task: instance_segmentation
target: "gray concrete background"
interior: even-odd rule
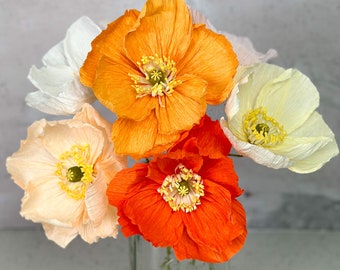
[[[20,139],[26,138],[26,129],[32,122],[41,118],[54,119],[54,117],[41,113],[25,105],[24,98],[27,93],[35,90],[26,77],[31,64],[41,65],[41,58],[46,51],[63,38],[69,25],[82,15],[87,15],[99,24],[103,24],[121,15],[127,8],[140,8],[144,1],[83,1],[79,0],[69,1],[44,1],[40,0],[20,1],[0,0],[0,107],[1,111],[0,156],[1,161],[0,178],[0,228],[18,226],[34,226],[31,222],[25,221],[18,215],[22,193],[9,178],[4,165],[6,158],[18,149]],[[309,76],[319,89],[321,100],[319,111],[335,133],[339,143],[340,117],[340,26],[340,0],[289,0],[285,1],[273,0],[252,0],[224,1],[192,0],[187,3],[205,14],[218,29],[236,34],[250,37],[257,49],[263,52],[274,47],[280,55],[271,62],[287,68],[296,67]],[[241,184],[247,191],[247,196],[243,196],[242,200],[247,208],[249,227],[280,227],[340,229],[340,180],[339,173],[340,157],[338,156],[316,173],[305,175],[298,175],[285,170],[272,170],[255,164],[249,159],[235,159],[235,165],[239,175]],[[224,115],[223,106],[209,108],[209,113],[214,119]],[[109,119],[112,115],[106,114]]]
[[[41,227],[21,218],[19,214],[20,202],[23,193],[10,179],[4,165],[6,158],[18,149],[20,139],[26,138],[26,129],[32,122],[41,118],[56,119],[26,106],[24,102],[25,95],[35,89],[26,78],[31,65],[41,66],[41,58],[46,51],[62,39],[68,26],[82,15],[87,15],[99,24],[113,20],[128,8],[141,8],[143,1],[117,1],[64,0],[54,1],[32,0],[0,0],[0,148],[0,229],[14,230],[19,228],[32,229]],[[335,134],[339,144],[340,137],[340,0],[237,0],[192,0],[186,2],[207,16],[217,29],[240,35],[249,36],[258,50],[263,52],[274,47],[280,56],[271,62],[287,68],[294,66],[310,77],[319,90],[321,103],[318,109]],[[339,173],[340,157],[338,156],[316,173],[305,175],[298,175],[285,170],[273,170],[255,164],[250,160],[244,158],[235,160],[236,169],[239,175],[241,185],[247,192],[241,199],[247,211],[249,228],[258,229],[275,229],[307,230],[340,231],[340,178]],[[248,248],[263,244],[272,247],[277,246],[276,240],[270,244],[262,241],[262,234],[255,233]],[[209,108],[209,113],[214,119],[224,115],[223,106]],[[11,237],[8,242],[1,240],[1,244],[16,241],[16,232],[7,234],[5,230],[1,235]],[[339,247],[338,237],[328,237],[334,241],[328,248]],[[262,252],[247,248],[248,253],[257,252],[259,257]],[[339,257],[339,251],[335,251],[333,258]],[[284,269],[308,269],[295,267]],[[5,254],[0,261],[7,260]],[[299,237],[297,233],[290,237]],[[271,269],[263,267],[254,269]],[[30,238],[30,230],[26,237]],[[258,236],[260,240],[252,240]],[[236,269],[251,269],[246,267]],[[314,245],[306,241],[307,245]]]

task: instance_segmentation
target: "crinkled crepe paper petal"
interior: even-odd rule
[[[256,162],[265,166],[278,169],[279,168],[286,168],[291,164],[288,158],[284,156],[278,155],[262,147],[257,146],[244,141],[242,141],[235,137],[228,127],[228,123],[227,123],[222,116],[221,121],[221,126],[225,134],[228,138],[232,144],[235,150],[240,154],[248,157],[252,159]]]

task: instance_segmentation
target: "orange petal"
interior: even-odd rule
[[[141,98],[137,98],[135,89],[132,86],[133,82],[128,74],[137,72],[134,68],[133,64],[126,59],[120,59],[122,60],[117,62],[105,56],[100,61],[97,71],[97,77],[93,86],[93,90],[96,96],[101,103],[116,114],[119,117],[128,118],[136,121],[140,121],[147,117],[156,106],[158,106],[158,99],[148,95]]]
[[[127,10],[125,14],[120,17],[112,23],[108,25],[107,29],[101,32],[92,42],[92,51],[88,55],[85,61],[83,66],[80,70],[80,80],[85,86],[92,87],[96,76],[96,71],[98,63],[102,56],[105,55],[112,57],[116,57],[123,53],[123,47],[124,39],[126,34],[132,27],[135,23],[138,17],[139,13],[137,10]]]
[[[173,246],[175,253],[177,259],[180,260],[190,259],[194,259],[207,262],[224,262],[228,259],[226,259],[224,254],[220,251],[212,248],[208,246],[199,244],[192,240],[185,230],[184,231],[182,237],[178,243]]]
[[[141,121],[136,121],[127,119],[119,118],[114,122],[112,130],[112,137],[116,153],[125,155],[129,155],[135,159],[139,159],[145,157],[145,152],[150,151],[153,147],[156,139],[157,133],[157,120],[153,112],[148,117]]]
[[[157,133],[155,143],[153,148],[145,153],[144,155],[145,157],[149,157],[157,155],[168,149],[172,146],[179,140],[180,136],[181,135],[177,133],[171,134],[163,134]]]
[[[205,158],[203,166],[199,173],[204,179],[208,179],[228,189],[232,196],[232,197],[236,197],[241,195],[243,191],[238,184],[238,177],[234,169],[233,163],[232,159],[226,157],[222,157],[218,159],[213,159]]]
[[[211,158],[217,158],[225,156],[229,154],[231,148],[231,144],[223,132],[218,121],[216,120],[213,122],[209,116],[205,115],[201,120],[199,124],[194,126],[189,132],[184,132],[181,136],[178,143],[172,147],[170,151],[175,151],[183,148],[184,143],[188,140],[192,138],[196,138],[199,149],[200,154],[204,156],[208,156]]]
[[[168,134],[185,131],[191,128],[194,124],[198,124],[201,118],[205,114],[206,108],[206,104],[204,98],[206,83],[204,80],[194,76],[185,76],[182,84],[176,87],[175,91],[169,96],[162,99],[162,101],[165,107],[157,107],[156,112],[157,118],[159,122],[158,131],[163,134]]]
[[[140,61],[143,56],[153,56],[157,53],[160,57],[164,56],[169,57],[176,62],[177,59],[181,59],[185,54],[190,43],[192,28],[192,21],[187,6],[183,0],[168,1],[158,0],[151,0],[146,2],[146,4],[142,13],[143,17],[140,18],[139,24],[135,31],[133,31],[127,34],[125,46],[130,57],[135,62]]]
[[[204,25],[199,25],[194,28],[191,43],[185,56],[181,62],[177,64],[178,73],[183,74],[192,74],[202,78],[208,82],[207,93],[206,99],[208,104],[216,105],[224,101],[232,89],[233,83],[231,83],[236,71],[238,65],[238,61],[231,45],[223,35],[216,34],[210,30],[206,29]]]
[[[231,209],[231,197],[229,191],[221,186],[208,180],[204,179],[204,195],[201,199],[201,203],[193,213],[189,214],[183,214],[183,218],[189,235],[193,240],[199,244],[209,246],[215,249],[219,249],[223,246],[221,243],[229,241],[229,231],[228,229],[230,221]],[[211,226],[207,226],[213,220],[215,225]]]
[[[161,195],[157,191],[159,185],[149,180],[148,182],[144,182],[145,187],[140,189],[138,193],[136,193],[128,199],[124,205],[124,210],[126,214],[131,220],[132,223],[137,225],[144,238],[149,241],[155,246],[166,247],[178,242],[182,234],[184,226],[180,215],[178,212],[174,212],[164,200]]]

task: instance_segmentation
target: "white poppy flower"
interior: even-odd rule
[[[278,55],[276,50],[270,49],[265,53],[261,53],[256,50],[253,45],[251,41],[248,37],[239,36],[225,32],[217,30],[206,17],[196,10],[189,8],[194,22],[196,24],[205,24],[207,28],[217,33],[224,35],[229,41],[233,47],[238,59],[240,65],[247,66],[262,62],[266,62],[272,58],[276,57]]]
[[[95,101],[95,97],[91,89],[84,86],[80,83],[79,76],[79,70],[87,56],[87,54],[91,49],[91,41],[102,31],[99,27],[87,17],[81,17],[68,28],[65,39],[50,49],[44,56],[42,60],[44,67],[39,68],[32,66],[28,75],[28,78],[39,91],[29,93],[26,97],[26,103],[30,106],[46,113],[60,115],[73,114],[80,110],[83,103],[91,103]]]
[[[235,80],[239,82],[233,90],[226,104],[227,121],[222,118],[220,122],[225,134],[229,139],[236,151],[243,155],[251,158],[257,163],[274,168],[287,168],[298,173],[307,173],[315,171],[321,167],[339,152],[333,133],[324,121],[321,115],[315,111],[319,104],[319,93],[309,78],[297,70],[293,69],[284,70],[283,68],[265,63],[261,63],[249,68],[239,68]]]

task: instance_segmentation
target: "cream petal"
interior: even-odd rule
[[[96,227],[93,222],[90,222],[86,224],[83,224],[78,227],[79,233],[83,240],[91,244],[92,243],[97,242],[99,238],[113,237],[116,238],[118,231],[118,224],[117,220],[118,220],[116,208],[109,206],[108,205],[106,213],[100,224]]]
[[[294,161],[293,165],[289,167],[288,168],[292,171],[296,172],[297,173],[311,173],[319,169],[332,158],[339,154],[339,150],[336,142],[334,138],[333,140],[328,143],[328,144],[314,152],[313,154],[306,158],[302,160]]]
[[[70,197],[60,188],[58,178],[56,177],[53,179],[43,179],[30,182],[25,192],[25,195],[22,200],[22,205],[20,213],[22,216],[34,222],[49,223],[55,224],[57,221],[65,225],[71,226],[73,222],[81,216],[84,210],[84,200],[76,200]]]
[[[85,198],[85,203],[88,215],[90,220],[96,225],[102,220],[106,212],[106,208],[108,204],[108,200],[106,195],[107,183],[106,185],[105,173],[101,171],[98,171],[96,178],[87,189],[86,191]]]
[[[226,135],[236,151],[240,154],[244,156],[248,157],[254,160],[255,162],[268,167],[276,169],[283,168],[287,168],[290,164],[289,158],[279,155],[277,155],[262,147],[257,146],[240,140],[233,135],[231,131],[227,128],[227,124],[225,120],[221,117],[220,123],[225,135]]]
[[[248,111],[254,109],[258,106],[257,102],[257,98],[261,91],[264,86],[270,81],[278,76],[284,72],[283,68],[273,65],[265,64],[257,64],[253,66],[249,67],[239,67],[235,76],[235,81],[239,83],[238,87],[240,91],[236,94],[239,101],[239,109],[238,114],[243,115]]]
[[[12,178],[15,182],[18,185],[22,188],[25,189],[30,182],[36,179],[46,179],[51,178],[51,174],[53,176],[56,169],[55,165],[57,160],[44,148],[44,146],[40,140],[36,139],[37,140],[22,142],[20,149],[11,156],[7,158],[6,163],[6,167]]]
[[[78,145],[81,146],[85,145],[89,145],[89,151],[88,159],[85,161],[89,164],[94,164],[98,157],[102,152],[103,146],[105,141],[104,134],[101,130],[97,129],[92,126],[88,124],[79,122],[75,120],[71,120],[60,123],[50,124],[46,126],[45,131],[45,135],[43,138],[44,145],[48,150],[54,157],[59,158],[61,154],[65,152],[70,150],[72,146]]]
[[[90,124],[93,126],[100,128],[103,128],[108,136],[109,137],[111,136],[111,132],[112,124],[107,121],[94,107],[89,104],[85,103],[84,105],[83,103],[82,109],[80,112],[75,115],[73,119],[77,119]]]
[[[66,36],[64,42],[64,48],[65,54],[69,64],[73,70],[78,71],[82,65],[86,58],[89,51],[91,51],[91,43],[94,38],[102,31],[89,17],[83,16],[73,23],[67,31]]]
[[[286,137],[283,142],[283,143],[273,147],[271,149],[274,153],[288,157],[291,160],[302,160],[313,154],[315,152],[322,148],[326,145],[332,141],[332,139],[327,137],[302,137],[298,138],[290,137]]]
[[[61,247],[64,248],[78,235],[78,232],[76,228],[72,228],[56,226],[50,224],[44,223],[42,225],[45,232],[46,236],[49,240],[53,241]]]
[[[316,112],[314,112],[309,119],[305,122],[303,126],[297,129],[289,135],[291,136],[298,137],[310,136],[313,137],[318,137],[324,138],[325,142],[327,138],[328,143],[314,152],[309,156],[302,160],[295,160],[293,165],[289,169],[296,172],[301,173],[309,173],[317,170],[320,168],[332,158],[337,155],[338,155],[339,151],[335,138],[334,134],[325,122],[320,114]]]
[[[271,116],[282,125],[283,125],[285,130],[288,134],[302,125],[319,105],[319,95],[317,90],[309,78],[297,70],[289,69],[277,77],[269,81],[261,90],[258,95],[255,106],[260,107],[261,106],[267,110],[267,115]],[[269,69],[274,65],[267,65]]]

